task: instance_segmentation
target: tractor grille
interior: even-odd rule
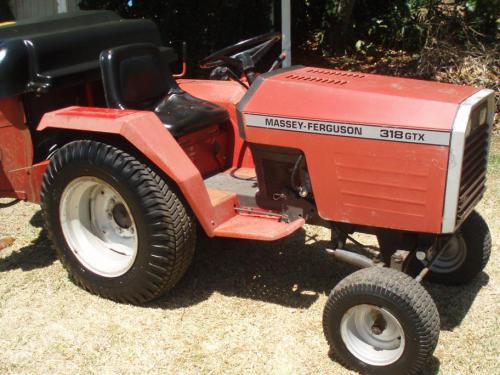
[[[456,224],[459,225],[470,213],[483,196],[486,189],[485,185],[486,181],[488,153],[489,138],[490,134],[488,123],[479,124],[479,114],[482,109],[485,109],[486,105],[482,105],[473,112],[471,118],[471,130],[465,141],[460,187],[457,211],[457,220]]]

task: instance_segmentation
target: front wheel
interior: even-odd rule
[[[425,289],[417,282],[406,274],[392,269],[373,267],[358,271],[345,278],[332,291],[325,307],[323,317],[323,329],[334,356],[343,364],[358,371],[371,374],[417,374],[434,351],[438,340],[440,324],[438,312],[434,302]]]
[[[42,208],[49,237],[54,245],[62,263],[76,283],[91,292],[121,302],[140,304],[153,300],[172,288],[184,274],[193,257],[196,231],[195,222],[190,211],[167,181],[134,157],[112,146],[92,141],[76,141],[66,145],[55,154],[44,175],[42,186]]]
[[[480,214],[474,210],[466,220],[458,231],[451,237],[439,258],[435,261],[431,268],[431,271],[427,277],[429,281],[435,282],[447,285],[459,285],[467,283],[476,277],[485,267],[490,257],[492,244],[490,232],[487,224]],[[425,266],[426,262],[424,260],[420,267]]]

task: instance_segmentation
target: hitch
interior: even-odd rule
[[[176,79],[185,77],[185,76],[187,72],[187,44],[184,40],[182,43],[182,69],[180,73],[178,74],[173,74],[173,77]]]

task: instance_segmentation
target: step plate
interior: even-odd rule
[[[258,184],[254,169],[246,168],[238,168],[223,172],[208,178],[204,180],[205,184],[208,189],[234,193],[237,195],[241,206],[252,207],[257,207],[255,197],[258,190]]]
[[[303,217],[290,223],[283,222],[276,219],[245,215],[237,215],[216,228],[214,232],[215,236],[266,241],[271,241],[283,238],[291,234],[303,226],[305,223]]]

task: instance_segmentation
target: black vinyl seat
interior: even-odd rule
[[[195,97],[182,90],[172,76],[165,56],[160,49],[152,44],[131,44],[102,51],[100,58],[100,62],[107,105],[111,108],[149,110],[154,112],[174,137],[179,137],[210,125],[223,123],[229,119],[229,113],[220,106]]]

